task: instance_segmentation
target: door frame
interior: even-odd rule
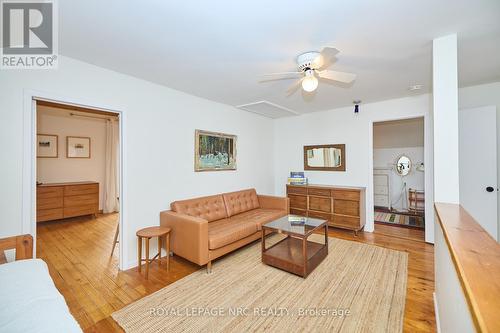
[[[127,200],[127,173],[126,169],[127,151],[126,132],[127,134],[126,122],[126,114],[125,110],[122,106],[93,101],[91,102],[78,98],[63,96],[52,93],[33,90],[25,90],[23,104],[23,152],[22,175],[22,234],[31,234],[33,237],[33,257],[36,258],[37,239],[36,204],[36,185],[37,163],[36,151],[37,119],[37,115],[36,100],[40,100],[73,106],[78,106],[103,111],[117,113],[119,116],[119,148],[120,154],[119,159],[120,189],[119,194],[120,198],[119,203],[120,207],[119,216],[119,269],[123,270],[127,268],[128,258],[126,249],[128,249],[128,241],[124,231],[127,230],[128,222],[127,215],[128,213],[126,204]]]
[[[400,117],[394,116],[389,116],[384,118],[372,119],[369,122],[369,151],[368,176],[369,185],[367,188],[372,189],[366,194],[368,203],[367,207],[373,211],[374,194],[373,187],[373,129],[374,123],[389,121],[419,118],[424,118],[424,164],[425,168],[424,177],[425,205],[425,242],[434,244],[434,226],[435,220],[433,202],[434,202],[433,171],[433,143],[432,120],[432,115],[428,113],[414,113],[416,114],[405,115]],[[374,214],[370,214],[373,220],[374,222]]]

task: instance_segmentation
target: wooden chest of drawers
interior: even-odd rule
[[[365,209],[364,202],[365,192],[364,188],[352,187],[340,187],[324,185],[287,185],[287,195],[290,200],[290,213],[293,214],[325,219],[329,221],[330,226],[353,230],[356,233],[364,227],[365,223]]]
[[[85,215],[97,215],[99,210],[99,183],[95,182],[73,182],[71,183],[61,183],[43,184],[37,186],[37,222],[47,221]]]

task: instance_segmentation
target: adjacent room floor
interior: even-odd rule
[[[425,242],[425,230],[422,229],[401,227],[380,223],[375,222],[374,233],[387,236],[399,238],[406,239],[419,242]]]
[[[44,259],[47,263],[52,277],[58,289],[64,296],[72,313],[86,332],[122,331],[109,316],[115,311],[130,303],[163,287],[199,269],[199,267],[175,256],[172,258],[170,271],[166,271],[166,265],[152,264],[148,281],[134,269],[119,273],[117,252],[110,258],[115,229],[118,222],[118,214],[100,215],[97,219],[87,218],[77,218],[61,221],[43,223],[38,226],[38,242],[37,257]],[[391,248],[409,253],[407,294],[404,323],[404,330],[414,332],[435,332],[435,321],[433,301],[434,281],[433,245],[411,239],[404,234],[405,228],[392,228],[391,235],[380,233],[359,233],[358,238],[351,232],[330,228],[330,236]],[[400,229],[401,237],[397,236]]]

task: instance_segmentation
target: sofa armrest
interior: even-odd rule
[[[205,265],[208,261],[208,221],[204,219],[174,212],[169,210],[167,211],[160,212],[160,225],[171,228],[170,238],[171,240],[171,251],[184,258],[199,265]]]
[[[258,195],[259,204],[261,208],[276,209],[282,210],[286,211],[287,215],[289,212],[289,198],[285,197],[272,196],[266,195]]]

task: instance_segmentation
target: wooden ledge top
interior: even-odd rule
[[[457,204],[435,203],[435,210],[459,278],[478,332],[500,332],[500,322],[498,312],[500,308],[500,246],[474,219],[464,208]]]
[[[353,186],[337,185],[333,185],[315,184],[299,185],[291,184],[287,184],[287,186],[294,187],[302,187],[309,188],[307,187],[322,188],[330,189],[347,190],[358,190],[363,191],[367,188],[365,187]]]
[[[94,181],[80,181],[78,182],[70,182],[52,183],[46,183],[38,184],[37,187],[45,187],[62,186],[81,185],[85,185],[98,184],[98,182]]]

